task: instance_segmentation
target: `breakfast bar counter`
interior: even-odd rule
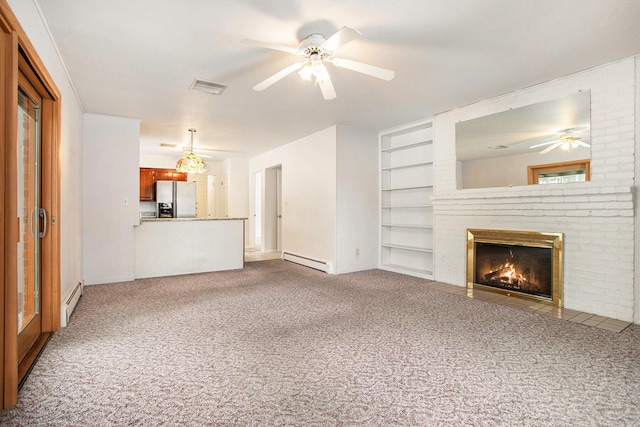
[[[142,218],[140,224],[135,227],[135,278],[167,276],[227,270],[240,269],[244,266],[244,218]]]

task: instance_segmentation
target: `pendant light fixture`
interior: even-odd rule
[[[176,171],[181,172],[185,172],[191,174],[203,174],[207,172],[207,167],[203,160],[200,157],[193,153],[193,135],[196,131],[196,129],[191,128],[187,130],[191,133],[190,140],[190,151],[177,161],[176,167]]]

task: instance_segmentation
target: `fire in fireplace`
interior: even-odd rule
[[[551,258],[552,252],[551,248],[543,248],[485,243],[476,243],[475,251],[476,261],[476,269],[475,282],[479,284],[503,289],[516,291],[551,298]]]
[[[550,302],[561,308],[562,282],[561,278],[562,242],[562,233],[543,233],[519,231],[487,230],[470,230],[468,232],[467,281],[468,289],[476,285],[487,289]]]

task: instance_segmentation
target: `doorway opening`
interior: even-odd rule
[[[264,170],[264,199],[263,204],[264,208],[262,218],[263,227],[262,242],[262,247],[264,252],[282,252],[282,226],[283,220],[282,209],[283,205],[282,198],[282,165],[272,167]]]
[[[252,209],[251,224],[250,222],[252,240],[250,245],[253,250],[262,250],[262,171],[252,173],[251,187],[252,191],[252,203],[251,207]]]

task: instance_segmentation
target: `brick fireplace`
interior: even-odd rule
[[[561,302],[564,308],[626,321],[640,319],[640,286],[636,281],[635,253],[636,249],[636,212],[634,208],[636,141],[640,124],[636,124],[636,99],[640,106],[640,57],[623,60],[439,114],[434,119],[434,193],[432,198],[434,217],[434,277],[437,281],[462,286],[467,286],[467,230],[526,230],[540,232],[551,231],[563,234]],[[591,181],[582,183],[543,185],[518,185],[501,187],[462,189],[458,187],[455,129],[456,123],[506,110],[557,98],[578,90],[591,90]]]

